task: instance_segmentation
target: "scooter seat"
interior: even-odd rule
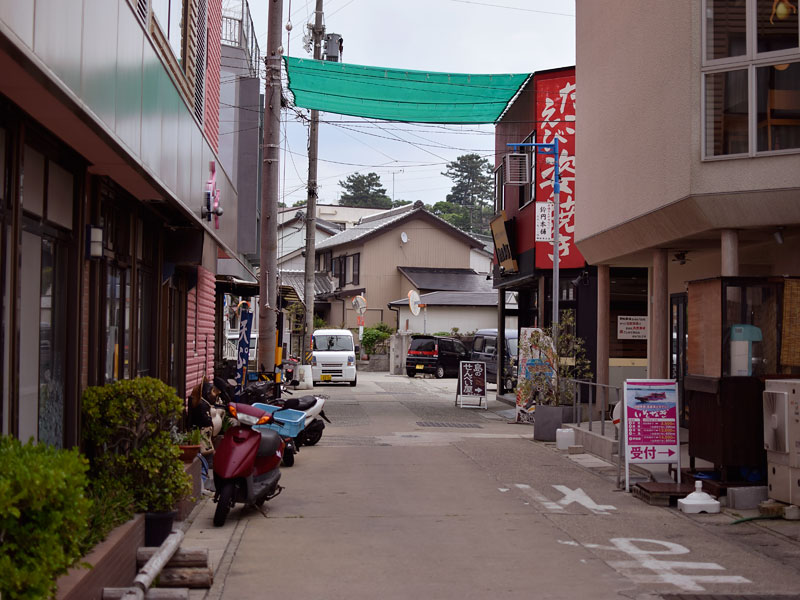
[[[315,405],[317,401],[315,397],[311,395],[301,396],[298,400],[297,410],[305,411],[311,408]]]
[[[263,429],[260,431],[261,435],[261,440],[257,454],[260,456],[268,456],[274,454],[279,448],[283,438],[275,431],[270,429]]]

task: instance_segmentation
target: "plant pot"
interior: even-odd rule
[[[172,511],[163,512],[149,512],[145,513],[145,546],[152,547],[160,546],[172,531],[174,520],[177,515],[177,511]]]
[[[556,441],[556,431],[561,427],[563,420],[563,406],[537,405],[535,411],[534,434],[534,439],[540,441],[547,441],[552,442]]]
[[[191,463],[195,458],[201,449],[201,445],[179,445],[181,452],[180,458],[183,462],[187,463]]]

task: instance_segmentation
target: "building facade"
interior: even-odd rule
[[[215,307],[213,299],[219,254],[241,259],[236,249],[237,193],[218,157],[221,0],[73,0],[0,3],[0,175],[0,243],[3,259],[0,263],[2,399],[1,432],[65,447],[80,441],[80,397],[84,387],[142,375],[156,376],[172,385],[181,397],[203,374],[213,372]],[[206,215],[205,208],[224,207],[223,216]]]
[[[719,394],[719,406],[733,407],[722,391],[731,387],[731,378],[744,377],[735,387],[755,390],[750,403],[760,407],[758,388],[766,378],[797,375],[800,371],[798,280],[800,271],[800,27],[796,10],[786,0],[694,0],[647,4],[618,0],[602,3],[577,0],[577,83],[582,93],[577,115],[580,127],[576,148],[582,188],[591,190],[593,201],[576,205],[576,243],[588,261],[597,266],[601,288],[606,290],[614,267],[648,268],[648,373],[653,378],[674,377],[680,381],[693,421],[703,394]],[[598,329],[598,348],[608,347],[608,332]],[[755,425],[743,438],[754,439],[762,434]]]

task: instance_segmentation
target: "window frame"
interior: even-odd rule
[[[701,0],[701,43],[700,97],[701,137],[701,161],[706,162],[747,158],[759,156],[775,156],[800,153],[800,147],[776,150],[758,150],[758,105],[757,68],[785,63],[800,63],[800,19],[798,19],[798,47],[766,52],[758,52],[758,21],[757,0],[745,0],[746,51],[743,55],[713,59],[707,58],[707,46],[709,39],[707,12],[711,0]],[[747,70],[747,151],[734,154],[717,155],[709,154],[706,103],[707,99],[706,88],[707,76],[738,70]]]
[[[352,255],[352,270],[351,283],[354,285],[360,285],[360,253],[356,253]]]

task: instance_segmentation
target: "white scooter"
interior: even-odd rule
[[[295,409],[306,413],[305,428],[295,437],[295,442],[298,447],[303,445],[312,446],[316,444],[320,441],[325,426],[325,422],[331,423],[325,414],[323,409],[327,396],[314,394],[313,395],[305,395],[292,400],[297,400],[297,405]],[[270,401],[271,404],[281,405],[284,399],[279,397]],[[281,392],[291,395],[293,394],[284,386],[282,386]]]

